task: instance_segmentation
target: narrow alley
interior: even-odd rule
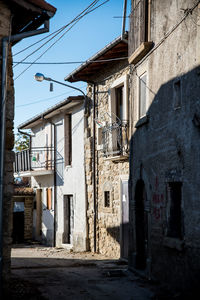
[[[143,300],[152,299],[156,299],[154,292],[155,287],[127,270],[127,266],[126,262],[112,259],[98,254],[87,253],[74,253],[67,249],[63,249],[39,246],[39,245],[24,246],[20,245],[12,248],[12,267],[11,265],[12,278],[11,295],[9,295],[9,299],[75,299],[75,300],[82,299],[88,300],[97,299],[126,299],[130,300],[139,299]]]

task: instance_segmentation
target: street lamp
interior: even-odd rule
[[[80,89],[76,87],[74,87],[70,85],[60,82],[48,77],[45,77],[44,74],[40,73],[36,73],[34,76],[35,80],[41,82],[44,80],[57,83],[58,84],[60,84],[68,87],[78,91],[82,93],[85,99],[85,106],[86,104],[86,96],[84,92]]]

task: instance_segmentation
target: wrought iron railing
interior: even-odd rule
[[[35,170],[53,170],[54,168],[54,151],[53,147],[33,147],[30,149],[22,150],[22,151],[15,153],[14,172],[16,173]]]
[[[128,122],[126,121],[121,121],[121,123],[113,122],[115,123],[108,124],[103,128],[102,132],[103,152],[106,157],[110,156],[127,155],[129,151],[128,140]]]

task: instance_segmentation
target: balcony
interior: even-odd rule
[[[129,152],[128,139],[128,122],[126,121],[122,121],[119,123],[115,122],[110,124],[108,124],[103,128],[102,133],[102,139],[103,149],[102,149],[104,156],[108,158],[111,157],[113,161],[114,160],[118,160],[127,159],[128,157]]]
[[[36,176],[44,175],[53,174],[54,168],[54,149],[51,147],[33,147],[30,149],[22,150],[22,151],[15,153],[14,172],[15,176],[21,176],[25,177]]]

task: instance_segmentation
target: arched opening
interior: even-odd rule
[[[142,181],[141,179],[137,181],[135,192],[135,216],[136,236],[136,266],[134,266],[138,269],[144,270],[146,267],[146,258],[147,238],[147,226],[145,209],[145,205],[144,205],[146,197],[145,185],[143,179]]]

